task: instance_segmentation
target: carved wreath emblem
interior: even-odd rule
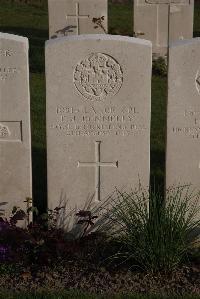
[[[5,138],[9,136],[10,136],[10,132],[7,126],[5,126],[1,124],[0,125],[0,138]]]
[[[119,64],[115,59],[108,55],[100,53],[93,53],[87,57],[76,66],[74,73],[74,82],[75,86],[81,95],[90,100],[102,101],[108,96],[117,94],[120,89],[122,85],[123,79],[123,75],[122,70]]]

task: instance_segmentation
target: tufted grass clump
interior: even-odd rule
[[[110,218],[110,224],[113,230],[112,234],[118,242],[119,251],[111,257],[116,261],[117,260],[121,263],[129,264],[131,269],[133,267],[138,267],[146,271],[156,272],[160,271],[169,272],[173,270],[184,261],[188,257],[188,253],[192,246],[197,245],[200,229],[200,206],[199,208],[200,192],[196,193],[191,190],[190,186],[180,186],[167,189],[165,201],[160,193],[152,191],[150,193],[143,190],[128,193],[117,190],[113,199],[113,203],[112,212]]]
[[[153,75],[157,76],[166,77],[167,77],[167,64],[166,60],[162,57],[158,57],[158,58],[153,59],[152,71]]]

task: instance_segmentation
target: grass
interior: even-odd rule
[[[165,142],[166,120],[166,115],[167,93],[167,78],[157,76],[153,76],[152,81],[152,97],[151,120],[151,181],[153,185],[155,180],[157,185],[163,186],[165,163]]]
[[[31,94],[31,108],[32,130],[32,154],[33,176],[33,191],[34,205],[38,206],[41,211],[46,211],[47,195],[47,183],[46,179],[47,175],[46,158],[46,132],[45,125],[46,121],[45,114],[46,116],[45,97],[45,78],[44,73],[32,73],[30,78]],[[36,175],[40,172],[40,176]]]
[[[117,4],[109,4],[109,34],[125,35],[129,36],[133,36],[133,14],[132,10],[133,8],[133,4],[131,3],[129,4],[123,4],[125,5]]]
[[[188,255],[199,234],[200,221],[198,215],[200,208],[198,204],[200,196],[200,192],[193,191],[191,186],[177,186],[166,191],[166,204],[164,204],[163,196],[160,192],[153,190],[150,192],[143,190],[135,190],[130,193],[122,192],[118,190],[111,196],[111,202],[112,208],[109,212],[109,221],[105,227],[108,232],[110,227],[110,235],[116,236],[118,252],[113,255],[111,259],[115,263],[128,265],[129,269],[136,268],[148,272],[157,273],[161,272],[170,273],[178,268],[183,261],[188,262]],[[148,204],[150,201],[150,209]]]
[[[95,295],[87,294],[80,292],[68,291],[70,292],[66,292],[50,293],[48,295],[45,291],[45,293],[27,294],[21,294],[23,293],[17,294],[10,294],[6,293],[2,294],[0,292],[0,299],[52,299],[199,299],[200,297],[200,296],[196,295],[194,295],[176,296],[176,295],[168,297],[157,295],[115,295]]]

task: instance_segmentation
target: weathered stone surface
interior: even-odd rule
[[[48,0],[49,12],[49,37],[53,38],[72,35],[89,34],[102,34],[107,32],[107,4],[107,0],[58,0]],[[95,18],[97,22],[95,24],[94,20]],[[98,20],[102,17],[101,23],[100,20]]]
[[[0,33],[0,107],[1,105],[0,114],[0,204],[5,202],[5,205],[1,205],[0,207],[7,217],[11,212],[14,205],[23,209],[27,207],[25,201],[27,197],[32,197],[31,152],[30,114],[29,76],[28,61],[28,42],[27,38],[8,34]]]
[[[144,187],[148,187],[149,182],[150,130],[150,104],[151,82],[151,42],[127,37],[103,35],[85,35],[77,37],[69,37],[48,41],[46,45],[47,112],[48,185],[48,201],[50,209],[59,206],[60,199],[67,198],[70,209],[75,207],[82,208],[88,197],[94,195],[93,203],[98,203],[105,199],[116,187],[128,189],[138,187],[139,180]]]
[[[200,190],[200,38],[196,38],[188,41],[180,41],[173,44],[169,49],[169,81],[168,98],[167,121],[167,146],[166,169],[166,186],[168,188],[174,185],[187,185],[192,184],[191,190],[194,188]]]
[[[152,41],[153,45],[153,53],[160,55],[167,55],[167,48],[170,43],[177,40],[188,39],[193,38],[193,24],[194,4],[194,0],[135,0],[134,3],[134,31],[140,38],[144,38]]]

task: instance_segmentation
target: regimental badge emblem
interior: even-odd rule
[[[195,79],[196,83],[195,81],[196,85],[196,88],[199,94],[200,94],[200,71],[198,71],[196,77],[196,81]]]
[[[0,138],[5,138],[9,136],[10,136],[10,132],[8,127],[2,124],[0,124]]]
[[[113,58],[107,54],[97,53],[93,53],[80,62],[76,67],[74,73],[74,84],[80,94],[87,99],[94,101],[104,101],[108,96],[112,96],[116,95],[119,91],[122,85],[123,81],[123,74],[122,69],[118,62]]]

